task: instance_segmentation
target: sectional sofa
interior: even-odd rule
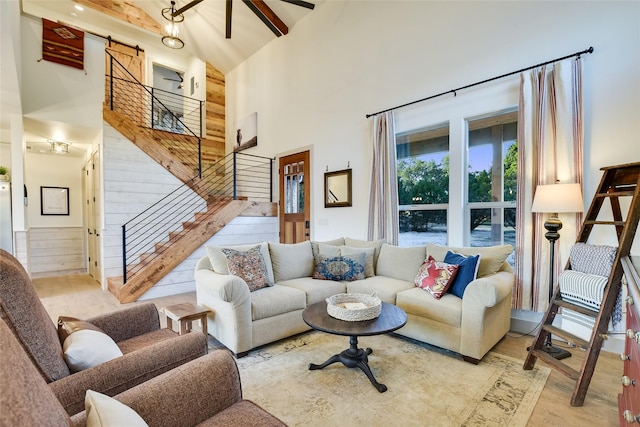
[[[376,293],[382,301],[397,305],[407,313],[409,322],[395,333],[459,353],[469,362],[476,363],[509,331],[514,274],[506,259],[513,249],[510,245],[487,247],[452,248],[430,244],[414,247],[393,246],[380,241],[369,242],[346,237],[326,242],[306,242],[291,244],[268,242],[252,245],[222,247],[206,246],[207,254],[198,261],[195,270],[197,304],[212,310],[207,319],[209,332],[240,358],[253,348],[309,330],[301,315],[307,306],[339,293]],[[439,299],[415,284],[416,276],[428,256],[442,262],[449,250],[461,255],[480,255],[475,277],[463,291],[462,298],[447,292]],[[346,280],[328,280],[322,270],[322,262],[337,255],[364,262],[364,270]],[[247,254],[253,254],[259,265],[263,262],[267,285],[255,286],[253,268]],[[243,272],[235,275],[238,259],[243,260]],[[243,274],[247,281],[238,276]]]

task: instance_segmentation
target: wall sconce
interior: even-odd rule
[[[175,10],[175,1],[171,1],[171,6],[167,8],[162,9],[162,17],[167,21],[162,28],[162,41],[165,46],[175,49],[180,49],[184,47],[184,42],[179,37],[179,29],[178,24],[184,22],[184,16],[181,14],[174,16]]]

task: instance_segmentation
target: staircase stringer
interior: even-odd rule
[[[169,172],[184,183],[189,183],[198,172],[178,161],[171,151],[166,148],[160,143],[155,135],[156,131],[152,129],[142,127],[137,125],[124,114],[117,111],[110,110],[106,105],[103,105],[103,116],[105,121]]]
[[[183,261],[235,218],[247,210],[251,210],[261,203],[243,200],[232,200],[214,214],[203,220],[194,222],[187,231],[183,230],[183,235],[150,261],[123,285],[119,286],[114,279],[109,284],[109,288],[117,297],[121,303],[134,302],[157,283]]]

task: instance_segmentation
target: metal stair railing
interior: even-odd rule
[[[191,180],[170,193],[122,226],[123,258],[123,283],[130,279],[142,269],[146,263],[158,257],[171,244],[189,234],[189,223],[199,220],[205,220],[214,215],[232,200],[244,199],[265,202],[273,202],[273,171],[274,159],[265,157],[234,152],[229,154],[203,171],[201,178],[196,176]]]
[[[186,97],[144,85],[135,78],[107,49],[106,51],[108,59],[107,72],[105,76],[105,99],[110,110],[119,112],[125,115],[138,126],[156,130],[168,132],[166,137],[159,136],[158,141],[182,163],[194,171],[194,175],[200,174],[203,169],[200,137],[202,129],[202,101]],[[191,129],[198,129],[197,133]]]

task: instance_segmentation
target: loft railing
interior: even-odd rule
[[[189,234],[189,223],[196,221],[196,213],[199,220],[206,220],[222,209],[229,201],[238,199],[273,202],[273,165],[274,159],[270,158],[234,152],[229,154],[202,172],[202,177],[195,177],[169,194],[122,226],[123,256],[123,279],[124,283],[140,271],[145,263],[157,258],[168,246]]]
[[[202,127],[202,113],[203,105],[201,101],[144,85],[140,82],[107,50],[108,61],[105,82],[105,98],[109,109],[124,114],[138,126],[169,132],[165,138],[159,136],[158,141],[176,157],[179,161],[193,170],[195,175],[202,171],[201,143],[200,138]]]

